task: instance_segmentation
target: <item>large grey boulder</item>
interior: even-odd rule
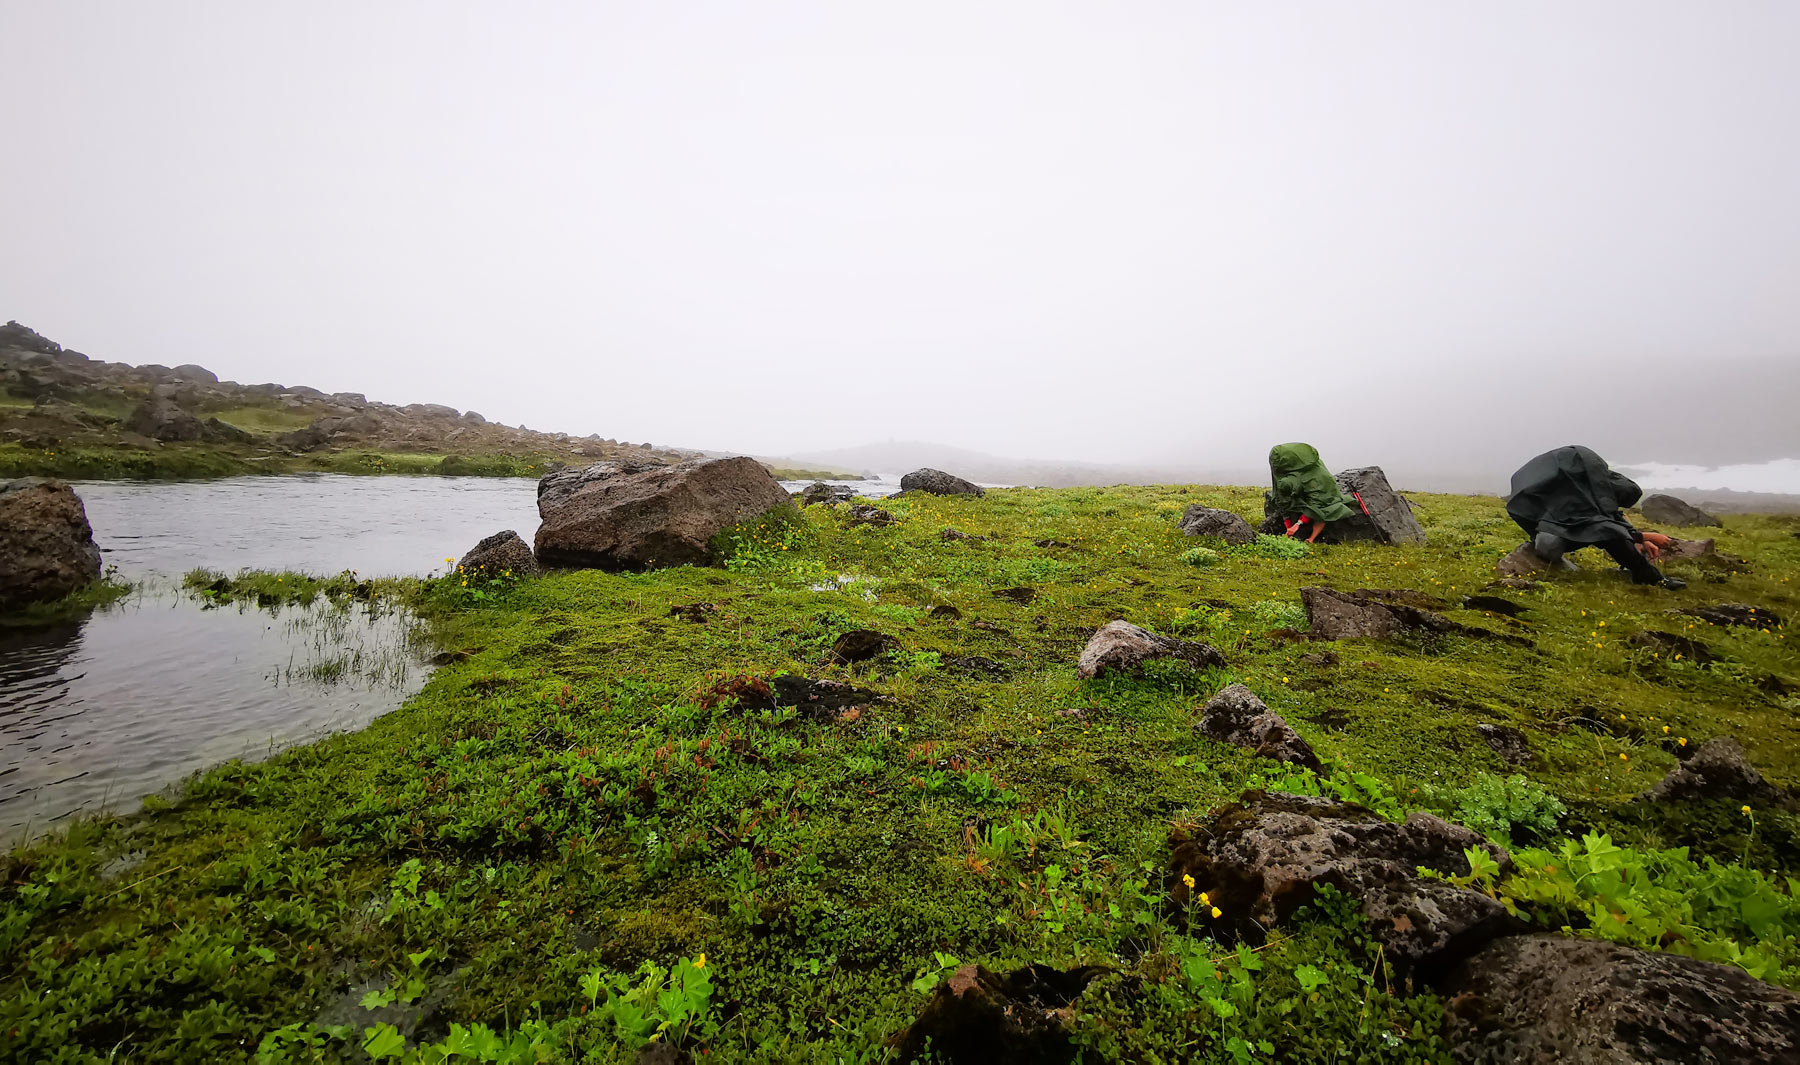
[[[1421,544],[1426,542],[1426,536],[1413,513],[1411,505],[1391,487],[1381,468],[1372,466],[1345,470],[1335,476],[1343,495],[1351,498],[1352,515],[1346,519],[1330,523],[1319,538],[1322,543],[1368,542],[1386,544]],[[1282,535],[1285,531],[1282,517],[1274,504],[1272,493],[1265,493],[1264,520],[1258,531],[1271,535]],[[1354,504],[1357,496],[1368,510],[1365,514]]]
[[[1210,668],[1224,665],[1223,655],[1210,645],[1160,636],[1120,619],[1101,627],[1090,639],[1079,659],[1077,672],[1080,679],[1092,679],[1109,672],[1135,672],[1146,661],[1158,658],[1176,658],[1198,668]]]
[[[1195,504],[1187,507],[1178,524],[1182,532],[1189,536],[1216,537],[1230,544],[1244,544],[1252,542],[1257,534],[1245,519],[1231,511]]]
[[[1755,979],[1738,967],[1700,961],[1679,954],[1645,951],[1604,941],[1551,934],[1500,937],[1452,968],[1437,987],[1445,1003],[1445,1032],[1455,1061],[1469,1065],[1588,1063],[1592,1065],[1800,1063],[1800,995]]]
[[[1258,756],[1301,765],[1320,772],[1323,767],[1310,746],[1280,715],[1275,713],[1245,685],[1233,684],[1223,689],[1205,705],[1197,730],[1210,738],[1250,750]]]
[[[1206,927],[1257,938],[1315,899],[1326,883],[1356,900],[1371,935],[1402,971],[1456,956],[1518,926],[1499,901],[1479,891],[1419,875],[1421,866],[1444,876],[1467,876],[1471,870],[1464,851],[1480,847],[1506,873],[1512,867],[1509,855],[1474,832],[1426,813],[1414,813],[1399,825],[1361,807],[1326,798],[1255,791],[1218,810],[1191,831],[1177,831],[1164,885],[1176,908],[1197,913],[1199,892],[1222,913]]]
[[[523,540],[516,531],[507,530],[484,538],[458,561],[457,570],[465,574],[482,574],[490,577],[509,575],[517,577],[533,576],[539,572],[539,567],[530,547]]]
[[[715,560],[711,539],[731,526],[793,503],[764,466],[747,456],[667,465],[604,463],[547,474],[538,484],[538,503],[542,523],[535,538],[536,555],[541,565],[629,570],[687,564],[706,564]]]
[[[167,442],[198,442],[206,437],[206,428],[199,419],[166,398],[153,396],[137,404],[123,424],[126,430],[155,440]]]
[[[903,476],[900,483],[902,491],[917,491],[938,495],[967,495],[982,496],[986,490],[971,482],[943,471],[930,468],[922,468]]]
[[[1647,521],[1660,525],[1684,527],[1699,526],[1717,526],[1722,525],[1718,519],[1676,497],[1664,494],[1653,494],[1644,498],[1639,506],[1642,514]]]
[[[82,588],[100,577],[101,559],[81,500],[69,486],[59,481],[16,480],[0,483],[0,610],[12,610],[31,603],[57,598]]]

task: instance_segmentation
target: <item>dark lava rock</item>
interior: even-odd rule
[[[1483,611],[1511,617],[1516,617],[1532,609],[1524,605],[1497,596],[1485,595],[1464,596],[1462,606],[1466,609]]]
[[[1424,544],[1427,539],[1408,502],[1394,490],[1380,467],[1371,466],[1346,470],[1336,474],[1336,480],[1345,493],[1359,498],[1367,511],[1366,518],[1375,530],[1379,541],[1386,544]]]
[[[1413,607],[1424,610],[1440,611],[1450,609],[1450,602],[1442,598],[1414,589],[1371,589],[1363,588],[1347,593],[1356,597],[1375,600],[1384,603]]]
[[[1189,536],[1216,537],[1230,544],[1245,544],[1253,541],[1257,533],[1244,518],[1234,512],[1195,504],[1187,507],[1178,524],[1182,532]]]
[[[695,623],[705,623],[711,615],[717,613],[718,607],[709,601],[675,605],[670,608],[669,615],[678,618]]]
[[[1067,1023],[1073,1012],[1072,1005],[1095,977],[1107,971],[1096,966],[1064,971],[1033,963],[1003,977],[974,964],[962,966],[938,986],[914,1023],[892,1039],[901,1062],[919,1061],[929,1048],[932,1058],[957,1065],[1057,1065],[1075,1060],[1075,1049],[1069,1039]]]
[[[1534,933],[1497,939],[1450,970],[1437,987],[1446,1004],[1445,1031],[1455,1061],[1469,1065],[1578,1063],[1686,1065],[1693,1063],[1800,1063],[1800,996],[1749,976],[1740,968],[1591,939]]]
[[[958,619],[962,616],[960,610],[953,606],[945,604],[938,604],[928,609],[926,613],[930,617],[942,620],[953,620]]]
[[[1414,813],[1399,825],[1361,807],[1325,798],[1252,791],[1189,831],[1177,831],[1165,886],[1175,906],[1185,911],[1202,891],[1223,914],[1206,927],[1257,938],[1314,899],[1320,886],[1328,883],[1357,901],[1373,938],[1383,946],[1386,957],[1404,971],[1444,965],[1517,926],[1500,902],[1481,892],[1418,875],[1421,866],[1450,877],[1470,874],[1465,849],[1478,847],[1488,851],[1505,875],[1511,867],[1510,855],[1472,831],[1424,813]],[[1194,878],[1191,892],[1183,877]]]
[[[852,630],[841,635],[834,641],[831,652],[834,659],[845,664],[869,660],[899,648],[898,642],[892,637],[872,630]]]
[[[1398,603],[1385,603],[1378,600],[1320,587],[1303,587],[1301,591],[1301,599],[1309,620],[1313,636],[1318,639],[1331,640],[1389,636],[1416,630],[1439,632],[1462,631],[1462,627],[1431,611]]]
[[[1659,562],[1690,560],[1699,560],[1716,557],[1715,541],[1711,538],[1702,540],[1689,540],[1677,539],[1670,545],[1661,549]]]
[[[944,664],[953,671],[966,674],[983,675],[990,677],[1000,677],[1006,674],[1007,668],[1004,664],[992,659],[980,656],[963,656],[946,660]]]
[[[856,496],[856,491],[848,486],[827,484],[822,482],[815,482],[802,489],[800,496],[801,506],[814,505],[834,505],[848,502]]]
[[[1736,626],[1765,629],[1785,624],[1782,616],[1763,608],[1746,604],[1727,603],[1715,605],[1683,609],[1673,612],[1701,619],[1718,626]]]
[[[1479,724],[1474,728],[1487,745],[1504,761],[1515,766],[1529,765],[1533,759],[1533,753],[1527,736],[1521,731],[1513,727],[1493,724]]]
[[[849,511],[850,525],[890,526],[896,524],[896,518],[891,512],[871,505],[863,504],[857,504],[850,507]]]
[[[56,480],[27,480],[0,482],[0,612],[63,596],[94,582],[100,576],[101,560],[82,501],[68,485]]]
[[[1642,630],[1627,637],[1628,644],[1650,649],[1673,659],[1677,656],[1689,661],[1704,664],[1716,661],[1717,657],[1706,644],[1686,636],[1653,630]]]
[[[1721,521],[1678,498],[1664,494],[1652,494],[1643,499],[1640,506],[1641,513],[1647,521],[1660,525],[1684,527],[1707,526],[1721,526]]]
[[[1033,588],[1022,586],[1013,587],[995,590],[991,593],[994,597],[1019,604],[1031,603],[1037,597],[1037,591]]]
[[[1698,799],[1714,799],[1782,801],[1786,793],[1767,782],[1749,762],[1741,744],[1733,737],[1719,737],[1707,741],[1657,783],[1637,797],[1637,801],[1664,801]]]
[[[1110,671],[1133,672],[1150,658],[1175,658],[1201,669],[1225,665],[1223,655],[1210,645],[1173,639],[1154,634],[1122,620],[1116,620],[1104,626],[1093,635],[1081,654],[1078,665],[1078,676],[1083,679],[1092,679]]]
[[[614,571],[714,562],[712,539],[731,526],[793,504],[764,466],[747,456],[649,467],[610,463],[552,473],[539,481],[538,502],[542,523],[536,535],[536,556],[546,566],[589,567]]]
[[[509,572],[516,577],[535,576],[540,570],[531,549],[515,531],[507,530],[484,538],[457,563],[457,569],[466,574],[483,573],[491,577],[503,575]]]
[[[792,675],[782,675],[774,678],[772,698],[773,705],[794,707],[811,720],[822,722],[834,720],[846,710],[863,707],[885,700],[882,695],[841,682],[829,680],[816,681]]]
[[[903,491],[919,491],[936,495],[965,495],[984,496],[985,490],[971,482],[939,470],[928,468],[922,468],[902,477],[900,484]]]
[[[1251,750],[1257,756],[1300,765],[1319,771],[1324,767],[1306,742],[1280,715],[1273,712],[1247,686],[1234,684],[1222,690],[1203,707],[1203,715],[1197,727],[1202,734],[1219,741]]]
[[[127,431],[164,442],[198,442],[206,438],[206,426],[197,418],[166,399],[154,396],[141,402],[128,416],[122,426]]]

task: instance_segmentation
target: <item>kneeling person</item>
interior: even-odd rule
[[[1664,576],[1653,563],[1673,540],[1655,532],[1641,532],[1630,525],[1622,511],[1639,501],[1643,492],[1635,482],[1613,470],[1590,448],[1572,445],[1555,449],[1531,459],[1513,475],[1506,511],[1530,538],[1530,551],[1549,564],[1569,569],[1576,568],[1563,556],[1582,547],[1595,546],[1607,552],[1638,584],[1656,584],[1673,589],[1685,588],[1685,582]]]
[[[1272,483],[1268,498],[1283,522],[1288,537],[1297,537],[1310,526],[1307,542],[1316,542],[1328,523],[1349,518],[1361,505],[1360,501],[1345,495],[1334,477],[1324,465],[1317,450],[1309,444],[1296,442],[1274,446],[1269,455]]]

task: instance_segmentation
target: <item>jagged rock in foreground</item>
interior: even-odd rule
[[[1245,685],[1234,684],[1222,690],[1204,706],[1202,719],[1196,728],[1210,738],[1251,750],[1257,756],[1300,765],[1322,772],[1322,764],[1306,742],[1280,715],[1275,713]]]
[[[26,480],[0,482],[0,610],[7,610],[69,594],[98,579],[102,562],[81,500],[69,486],[59,481]]]
[[[1780,801],[1786,796],[1782,790],[1767,782],[1749,762],[1745,751],[1734,737],[1717,737],[1703,744],[1661,780],[1637,797],[1637,801],[1667,801],[1701,799]]]
[[[1443,632],[1461,631],[1462,627],[1432,611],[1398,602],[1384,602],[1366,595],[1354,595],[1323,587],[1309,586],[1301,589],[1301,599],[1315,639],[1330,640],[1389,636],[1412,630]]]
[[[1511,867],[1510,855],[1472,831],[1422,812],[1397,825],[1362,807],[1325,798],[1252,791],[1189,831],[1177,830],[1165,885],[1175,906],[1187,912],[1202,891],[1222,915],[1203,919],[1207,929],[1257,937],[1314,899],[1320,886],[1328,883],[1357,901],[1373,937],[1402,971],[1451,961],[1494,937],[1518,926],[1500,902],[1477,890],[1418,875],[1421,866],[1449,876],[1466,876],[1471,872],[1464,850],[1479,847],[1488,852],[1504,875]]]
[[[1753,978],[1737,967],[1701,961],[1677,954],[1645,951],[1602,941],[1547,933],[1499,938],[1451,969],[1438,988],[1446,1003],[1445,1032],[1456,1061],[1470,1065],[1578,1063],[1629,1065],[1636,1063],[1800,1063],[1800,995]]]
[[[848,486],[827,484],[822,482],[814,482],[800,491],[800,502],[802,506],[817,505],[833,505],[850,502],[857,495],[856,491]]]
[[[1067,1025],[1075,1001],[1094,978],[1107,970],[1087,966],[1066,972],[1035,963],[1002,977],[974,964],[962,966],[938,986],[915,1022],[892,1039],[901,1062],[921,1060],[928,1043],[934,1059],[961,1065],[1048,1065],[1073,1061],[1076,1052],[1069,1040]]]
[[[986,490],[971,482],[943,471],[930,468],[922,468],[902,477],[900,484],[903,491],[918,491],[936,495],[966,495],[983,496]]]
[[[542,523],[536,535],[536,555],[541,565],[626,570],[713,562],[712,538],[731,526],[793,503],[764,466],[747,457],[685,462],[674,466],[609,463],[555,472],[539,480],[538,503]]]
[[[1163,637],[1121,620],[1116,620],[1104,626],[1091,637],[1078,661],[1078,676],[1082,679],[1092,679],[1110,671],[1132,672],[1146,661],[1154,658],[1176,658],[1199,668],[1223,666],[1223,655],[1210,645]]]
[[[1721,526],[1718,519],[1676,497],[1664,494],[1652,494],[1643,499],[1640,506],[1641,513],[1647,521],[1657,524],[1681,527],[1710,526]]]
[[[1177,525],[1185,535],[1216,537],[1230,544],[1244,544],[1252,542],[1257,534],[1247,521],[1234,512],[1196,504],[1188,506]]]
[[[540,570],[531,549],[514,530],[506,530],[483,539],[457,562],[457,568],[465,574],[484,573],[490,577],[509,573],[516,577],[535,576]]]

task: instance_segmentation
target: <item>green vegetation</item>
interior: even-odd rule
[[[1393,817],[1428,809],[1520,846],[1512,877],[1478,865],[1467,882],[1498,894],[1534,924],[1738,963],[1766,980],[1798,986],[1800,823],[1791,812],[1722,802],[1632,803],[1676,763],[1672,751],[1729,732],[1775,782],[1800,783],[1795,657],[1786,629],[1714,628],[1669,608],[1735,600],[1793,615],[1800,546],[1788,519],[1729,517],[1717,546],[1748,563],[1676,564],[1685,592],[1632,587],[1597,555],[1533,593],[1498,591],[1531,607],[1519,621],[1458,610],[1460,624],[1525,637],[1525,644],[1455,635],[1321,645],[1302,640],[1301,585],[1417,589],[1453,601],[1481,589],[1520,537],[1492,498],[1421,496],[1429,546],[1198,545],[1173,525],[1187,503],[1258,512],[1259,490],[1158,488],[991,491],[984,499],[910,496],[889,502],[894,527],[851,526],[844,507],[773,517],[722,536],[723,567],[466,583],[460,575],[392,586],[426,616],[449,661],[407,705],[358,733],[203,773],[140,815],[84,821],[0,859],[0,1057],[14,1061],[629,1060],[648,1042],[667,1042],[714,1061],[875,1061],[957,964],[1101,966],[1070,1024],[1089,1061],[1444,1061],[1436,999],[1403,992],[1343,899],[1329,895],[1258,951],[1213,941],[1207,912],[1176,912],[1162,888],[1170,832],[1254,787],[1336,795]],[[1196,734],[1197,706],[1230,682],[1244,682],[1299,729],[1329,765],[1323,776],[1270,764]],[[1091,629],[1117,617],[1219,646],[1225,670],[1155,662],[1140,676],[1078,681],[1073,664]],[[757,694],[782,673],[843,680],[882,697],[832,715],[769,707]],[[358,578],[193,575],[195,593],[230,598],[357,594]],[[900,649],[861,666],[832,664],[832,642],[854,628],[890,634]],[[1529,770],[1506,766],[1473,731],[1482,722],[1522,729],[1537,753]],[[1703,666],[1627,640],[1647,628],[1705,640],[1720,660]],[[1183,560],[1196,545],[1221,556],[1204,568]],[[988,539],[940,540],[947,525]]]
[[[59,599],[34,604],[9,612],[0,612],[0,628],[28,628],[77,621],[97,609],[119,600],[132,593],[134,586],[109,570],[100,580]]]

